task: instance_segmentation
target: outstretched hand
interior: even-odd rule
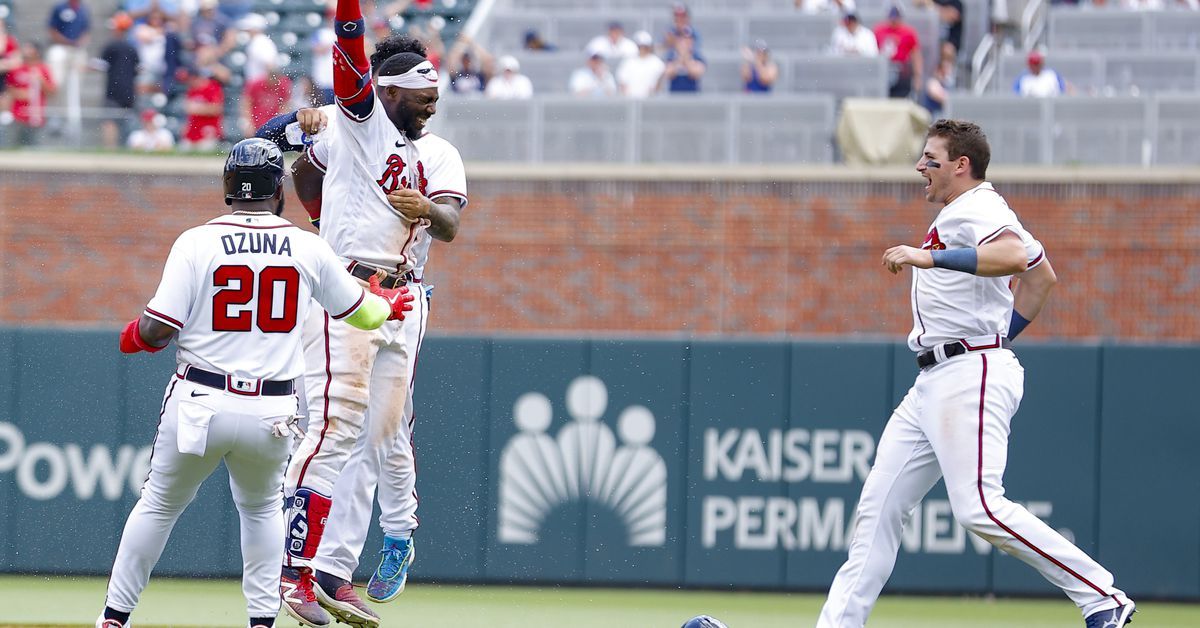
[[[389,304],[392,310],[388,320],[404,320],[405,312],[413,310],[411,303],[415,297],[410,292],[407,286],[402,286],[398,288],[388,289],[382,288],[378,277],[373,276],[368,280],[370,292],[385,299]]]
[[[929,251],[905,245],[899,245],[885,250],[881,263],[893,274],[899,273],[906,264],[918,268],[927,269],[933,267],[932,255]]]

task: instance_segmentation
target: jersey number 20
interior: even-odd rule
[[[254,270],[245,265],[226,265],[217,268],[213,274],[213,286],[223,288],[213,296],[213,331],[249,332],[254,324],[264,333],[289,333],[296,327],[299,274],[295,267],[288,266],[263,268],[256,278]],[[280,316],[273,316],[276,290],[281,283],[283,292]],[[254,301],[257,283],[257,298],[253,316],[250,309],[237,310],[231,315],[231,306],[242,306]],[[236,281],[236,287],[229,287]]]

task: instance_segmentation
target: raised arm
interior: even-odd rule
[[[364,122],[370,115],[374,107],[374,93],[370,78],[370,65],[364,43],[365,23],[358,0],[338,0],[336,9],[334,25],[336,40],[333,50],[335,96],[340,109],[351,121]]]

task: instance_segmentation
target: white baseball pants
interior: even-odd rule
[[[249,397],[230,393],[173,377],[166,391],[158,430],[155,438],[148,477],[126,523],[109,582],[106,605],[122,612],[132,612],[179,516],[195,496],[201,484],[223,459],[229,472],[231,490],[240,518],[240,533],[243,562],[243,588],[249,617],[274,617],[280,608],[279,587],[284,535],[281,486],[292,442],[290,435],[275,436],[273,425],[294,416],[298,404],[295,395]]]
[[[856,522],[847,560],[836,575],[817,623],[818,628],[862,628],[892,571],[904,527],[916,507],[940,477],[944,477],[952,510],[960,525],[1030,565],[1067,594],[1086,615],[1127,603],[1126,595],[1114,586],[1114,576],[1044,522],[1004,496],[1002,478],[1006,466],[1010,421],[1022,399],[1024,370],[1011,350],[999,349],[967,353],[923,370],[889,420],[881,437],[874,465],[865,482],[856,513]]]
[[[386,463],[400,466],[397,476],[407,476],[397,500],[402,508],[416,512],[415,473],[411,452],[411,421],[407,419],[417,352],[427,314],[427,299],[416,298],[404,321],[392,321],[375,331],[365,331],[331,319],[323,311],[315,311],[306,323],[305,348],[308,424],[306,434],[293,456],[287,472],[284,491],[290,497],[303,488],[325,498],[326,503],[334,497],[334,486],[352,457],[357,463],[365,456],[376,477]],[[328,521],[334,518],[333,505],[326,514],[313,516],[295,507],[288,512],[290,535],[287,559],[290,566],[307,565],[320,545]],[[370,518],[370,501],[374,480],[364,487],[367,492],[366,518]],[[405,456],[392,452],[399,442],[409,455]],[[388,458],[407,458],[397,461]]]
[[[369,531],[374,499],[377,485],[381,511],[379,523],[386,536],[399,538],[410,536],[419,524],[416,514],[418,499],[416,491],[416,460],[414,430],[413,386],[411,380],[404,410],[403,425],[389,451],[379,451],[384,444],[369,438],[360,438],[333,488],[333,502],[325,533],[311,566],[319,570],[350,581],[356,569]],[[427,294],[423,289],[416,300],[425,300],[421,317],[412,317],[417,308],[405,319],[416,318],[420,321],[415,348],[418,354],[428,323],[429,302]]]

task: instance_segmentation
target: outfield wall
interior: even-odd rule
[[[505,339],[433,337],[424,344],[418,375],[417,430],[421,526],[416,581],[537,582],[823,590],[844,557],[852,510],[884,422],[917,373],[909,350],[889,343],[744,342]],[[1200,599],[1200,426],[1193,401],[1200,347],[1033,345],[1017,349],[1027,373],[1025,399],[1014,422],[1006,493],[1066,533],[1118,575],[1118,584],[1133,596]],[[141,481],[172,360],[168,354],[123,356],[116,351],[116,331],[64,333],[50,330],[0,329],[0,572],[105,573]],[[1026,566],[995,551],[954,524],[944,490],[939,484],[915,514],[890,591],[1038,594],[1054,591]],[[182,518],[156,573],[184,576],[234,576],[239,570],[236,514],[221,470]],[[373,530],[365,561],[371,562],[380,534]]]

